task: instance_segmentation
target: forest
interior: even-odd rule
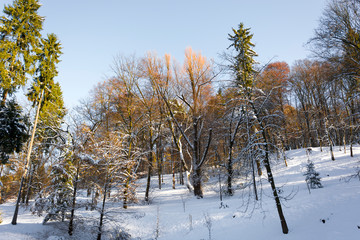
[[[251,192],[249,201],[262,201],[263,177],[269,185],[283,235],[289,233],[288,223],[283,212],[282,193],[272,169],[274,161],[288,166],[287,150],[305,149],[310,154],[313,148],[326,149],[333,164],[338,164],[334,152],[339,150],[354,158],[354,148],[359,144],[360,78],[360,0],[330,0],[327,5],[312,38],[307,43],[313,57],[296,61],[291,67],[286,62],[276,61],[261,66],[256,60],[251,26],[239,23],[224,38],[228,39],[228,47],[220,54],[221,59],[215,63],[190,47],[184,50],[184,61],[180,64],[170,55],[158,56],[154,51],[141,56],[117,54],[111,64],[112,76],[94,86],[91,92],[73,109],[65,109],[60,82],[55,82],[58,74],[57,65],[62,54],[61,40],[53,33],[43,35],[42,30],[45,19],[37,13],[41,5],[39,0],[14,0],[12,4],[4,6],[0,21],[0,204],[13,201],[15,208],[11,224],[17,225],[19,209],[25,208],[36,215],[43,216],[43,225],[51,221],[66,222],[68,235],[74,235],[78,209],[84,208],[98,211],[97,239],[101,239],[106,221],[107,203],[113,203],[127,211],[137,204],[152,204],[153,188],[162,189],[165,179],[171,180],[172,188],[182,185],[200,202],[206,195],[204,188],[215,171],[221,197],[230,198],[238,191],[245,189]],[[305,176],[310,190],[321,186],[316,174],[312,177]],[[27,103],[17,101],[21,88],[26,88]],[[144,182],[144,195],[138,195],[139,179]],[[78,200],[83,192],[90,201],[85,203]],[[311,161],[308,166],[308,173],[314,170]],[[241,190],[238,186],[239,181],[245,181]],[[353,174],[360,179],[360,169]],[[129,239],[124,234],[119,239]]]

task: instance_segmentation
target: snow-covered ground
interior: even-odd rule
[[[249,190],[243,191],[237,190],[233,197],[224,197],[223,203],[226,207],[220,208],[220,203],[217,182],[211,180],[205,184],[204,199],[197,199],[182,186],[178,185],[172,190],[171,176],[165,176],[161,191],[157,188],[157,177],[153,178],[153,188],[150,205],[143,204],[142,200],[144,193],[144,180],[139,181],[139,203],[133,205],[127,210],[123,210],[120,203],[110,203],[106,206],[113,221],[105,223],[108,229],[125,229],[135,239],[151,239],[188,240],[212,239],[218,240],[247,239],[302,240],[306,239],[339,240],[345,240],[360,239],[360,180],[355,178],[347,182],[348,177],[356,172],[356,168],[360,166],[360,147],[356,146],[354,152],[354,158],[349,157],[349,149],[345,155],[337,146],[334,150],[336,160],[332,162],[327,148],[321,153],[319,148],[313,148],[310,158],[313,162],[322,179],[323,188],[311,190],[310,195],[303,174],[306,168],[307,156],[304,149],[288,151],[288,167],[281,161],[272,165],[276,183],[278,187],[282,186],[281,196],[290,198],[287,201],[283,200],[283,209],[290,232],[286,236],[282,232],[274,200],[270,195],[270,186],[264,179],[262,183],[262,201],[253,209],[253,199],[248,202],[247,198]],[[68,237],[66,229],[66,223],[50,223],[45,226],[41,224],[42,218],[32,215],[26,209],[21,209],[18,219],[18,225],[14,226],[10,224],[14,208],[14,203],[10,202],[0,205],[3,221],[0,225],[0,239],[8,240],[25,239],[46,239],[50,240],[71,239],[93,239],[96,228],[85,228],[96,223],[98,216],[95,211],[87,211],[83,209],[76,212],[77,216],[83,216],[78,221],[89,219],[78,224],[73,237]],[[248,203],[248,210],[244,212]],[[240,182],[235,185],[240,186]]]

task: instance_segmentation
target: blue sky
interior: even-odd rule
[[[191,46],[194,50],[199,51],[208,58],[218,60],[218,54],[224,51],[228,46],[227,34],[242,21],[251,31],[254,35],[253,41],[256,45],[255,50],[259,56],[257,60],[261,63],[265,63],[274,57],[273,61],[285,61],[291,66],[295,60],[305,58],[310,54],[303,45],[311,38],[326,4],[326,0],[218,0],[123,0],[42,0],[40,15],[45,16],[44,33],[55,33],[62,43],[63,49],[57,80],[61,85],[67,107],[72,107],[78,104],[79,99],[85,98],[96,83],[105,80],[107,76],[111,76],[110,65],[117,54],[142,56],[148,51],[155,51],[160,56],[167,52],[182,63],[185,48]],[[9,0],[0,0],[5,4],[13,3]]]

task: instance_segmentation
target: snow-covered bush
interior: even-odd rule
[[[69,160],[65,160],[60,163],[53,166],[51,172],[50,176],[52,180],[50,186],[43,190],[38,196],[35,200],[32,209],[33,214],[37,214],[42,217],[44,211],[46,213],[43,224],[50,220],[64,220],[66,211],[69,211],[71,205],[73,190],[73,176],[74,176],[72,164]]]
[[[315,167],[313,162],[309,160],[307,165],[306,166],[306,171],[303,175],[306,177],[305,180],[310,188],[312,189],[321,188],[323,187],[321,183],[321,178],[318,176],[320,175],[319,173],[315,171]]]

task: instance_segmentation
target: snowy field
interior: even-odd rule
[[[323,188],[313,189],[309,192],[303,175],[305,171],[308,158],[304,149],[288,151],[288,167],[281,161],[273,163],[272,167],[277,187],[282,186],[281,196],[289,198],[282,201],[283,209],[289,229],[288,235],[282,234],[280,223],[275,206],[275,202],[270,196],[270,187],[266,179],[262,180],[261,202],[255,204],[252,197],[248,200],[249,193],[253,193],[250,189],[243,190],[237,189],[234,197],[223,197],[223,203],[224,207],[220,208],[218,185],[215,178],[205,184],[204,199],[197,199],[182,186],[177,185],[175,190],[172,189],[171,176],[165,176],[161,191],[157,187],[157,177],[153,177],[151,197],[151,205],[145,205],[142,201],[144,193],[144,180],[139,181],[139,203],[131,206],[126,210],[122,209],[120,203],[111,203],[107,205],[108,216],[112,220],[105,222],[107,232],[102,239],[111,239],[111,233],[120,229],[126,230],[135,239],[199,240],[203,239],[222,240],[254,239],[287,240],[360,240],[360,181],[356,178],[347,181],[350,175],[355,174],[360,164],[360,147],[356,146],[354,150],[354,158],[349,157],[349,148],[346,154],[337,147],[334,150],[336,160],[332,161],[327,148],[321,153],[319,148],[313,148],[310,158],[313,162],[322,179]],[[49,240],[82,239],[96,239],[95,228],[90,226],[97,224],[98,213],[80,208],[76,213],[78,222],[73,237],[67,236],[67,223],[59,223],[51,222],[46,225],[41,224],[43,218],[32,215],[28,210],[21,208],[16,227],[10,224],[14,208],[14,201],[0,205],[3,221],[0,225],[0,240],[20,240],[45,239]],[[235,185],[241,188],[241,181]]]

